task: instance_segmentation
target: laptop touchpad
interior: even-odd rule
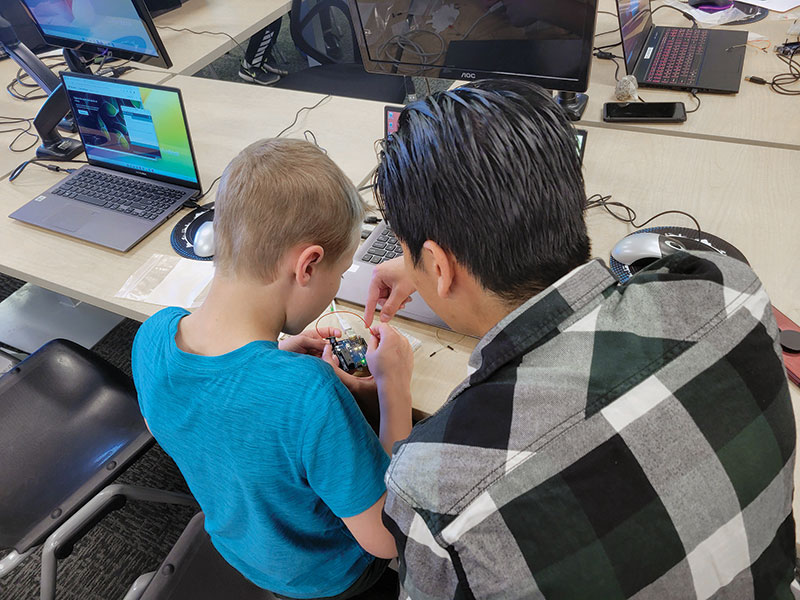
[[[73,205],[61,209],[44,222],[50,227],[66,231],[74,232],[81,228],[93,215],[94,211],[82,207],[78,207]]]

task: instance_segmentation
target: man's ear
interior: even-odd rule
[[[451,253],[445,250],[435,242],[428,240],[423,245],[423,259],[426,270],[429,268],[436,278],[437,290],[437,294],[442,298],[446,298],[450,296],[454,290],[457,271],[457,266],[454,258]]]
[[[324,256],[324,249],[319,245],[311,245],[302,249],[295,261],[294,271],[296,281],[301,287],[305,287],[310,283],[313,272],[318,267]]]

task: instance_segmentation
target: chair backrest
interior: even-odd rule
[[[234,598],[238,600],[274,600],[274,596],[269,592],[254,585],[226,562],[216,550],[204,528],[204,516],[202,512],[193,517],[145,590],[140,600],[217,600],[225,598]]]
[[[85,348],[66,340],[52,340],[0,378],[0,528],[0,547],[13,547],[20,553],[40,543],[65,520],[113,479],[153,443],[139,411],[135,389],[129,377]]]
[[[293,40],[298,49],[321,64],[342,64],[361,63],[361,57],[346,0],[292,0],[290,20],[290,29]]]

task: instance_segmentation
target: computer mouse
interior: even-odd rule
[[[733,0],[688,0],[688,4],[693,7],[701,7],[705,6],[716,7],[728,7],[733,4]]]
[[[195,234],[193,241],[193,250],[196,255],[203,258],[213,256],[214,252],[214,244],[213,221],[207,221],[200,226]]]
[[[645,232],[627,236],[615,245],[611,252],[612,258],[625,265],[633,265],[637,263],[652,262],[681,250],[686,250],[687,246],[682,240],[656,233]]]

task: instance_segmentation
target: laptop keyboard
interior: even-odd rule
[[[94,170],[84,170],[51,192],[56,195],[84,202],[153,221],[166,211],[179,198],[185,194],[183,191]]]
[[[690,86],[697,83],[708,36],[708,30],[696,28],[671,28],[665,30],[650,66],[646,76],[646,82],[668,85],[681,85]]]
[[[381,235],[374,241],[361,258],[364,262],[369,262],[373,264],[378,264],[387,260],[403,255],[402,249],[394,234],[390,229],[386,228]]]

